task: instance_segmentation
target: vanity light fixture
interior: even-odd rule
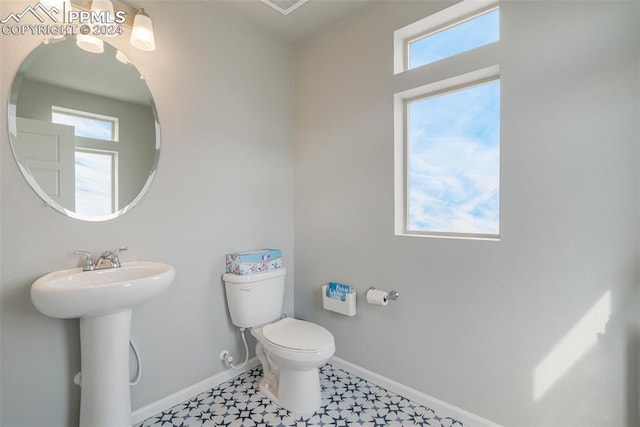
[[[136,48],[145,51],[151,51],[155,50],[155,42],[152,21],[143,9],[133,7],[120,0],[42,0],[48,2],[62,10],[61,4],[65,3],[67,11],[73,8],[84,11],[88,11],[115,19],[115,17],[123,12],[125,17],[124,22],[119,22],[115,24],[131,29],[130,44]],[[77,46],[89,52],[96,53],[102,53],[104,50],[102,39],[93,35],[86,35],[78,34],[76,42]],[[118,35],[116,32],[105,31],[99,37],[114,37]]]
[[[109,18],[106,19],[114,19],[115,16],[113,3],[109,0],[93,0],[91,3],[91,12],[101,14]],[[103,35],[105,37],[115,37],[118,33],[105,31]]]
[[[155,50],[155,42],[152,21],[145,12],[144,9],[139,9],[135,16],[130,41],[131,45],[143,51],[151,51]]]
[[[92,35],[77,34],[76,45],[82,49],[91,53],[104,53],[104,42],[99,38]],[[93,0],[91,3],[91,13],[101,13],[109,17],[114,17],[114,7],[110,0]],[[108,33],[103,35],[106,37],[113,37],[117,34],[114,31],[110,36]]]

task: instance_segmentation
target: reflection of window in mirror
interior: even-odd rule
[[[52,123],[74,126],[75,142],[75,190],[76,200],[75,213],[82,215],[107,215],[118,211],[118,188],[117,184],[118,158],[118,153],[112,146],[106,145],[100,141],[114,142],[118,140],[118,118],[60,107],[52,106]]]
[[[117,153],[86,150],[75,150],[75,177],[76,213],[83,215],[106,215],[117,211],[116,183]]]
[[[74,132],[76,136],[91,138],[109,141],[118,141],[118,118],[112,117],[60,107],[52,106],[52,123],[74,126]]]

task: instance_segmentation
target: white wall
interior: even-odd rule
[[[638,291],[638,159],[640,105],[640,15],[638,2],[501,2],[501,44],[489,49],[502,68],[501,242],[393,236],[393,93],[410,88],[419,76],[438,80],[447,70],[443,62],[400,76],[393,76],[392,32],[446,5],[442,2],[395,2],[380,2],[295,47],[295,198],[296,316],[319,322],[335,333],[338,356],[489,419],[507,425],[638,426],[638,373],[640,338]],[[357,317],[351,318],[321,310],[320,286],[331,280],[353,285],[360,291]],[[400,299],[384,308],[363,304],[364,291],[370,286],[400,291]],[[465,68],[464,58],[449,63]]]
[[[98,252],[127,243],[129,251],[122,254],[122,260],[154,260],[174,264],[177,274],[173,286],[163,295],[134,311],[132,333],[144,361],[143,381],[131,389],[134,410],[224,370],[218,356],[223,348],[241,356],[239,338],[226,312],[221,274],[224,270],[224,253],[262,247],[281,247],[289,270],[285,311],[293,313],[292,57],[289,45],[256,30],[219,9],[204,2],[165,1],[144,3],[155,25],[157,50],[150,54],[129,47],[124,37],[115,41],[143,73],[155,99],[162,130],[162,149],[157,177],[141,202],[123,217],[105,223],[88,223],[69,219],[44,205],[23,179],[12,156],[4,118],[0,121],[1,193],[1,300],[2,426],[72,426],[78,423],[79,389],[72,382],[73,375],[80,369],[78,326],[77,320],[54,320],[39,314],[29,300],[29,287],[36,278],[48,271],[80,265],[72,251],[82,249]],[[2,35],[0,81],[1,117],[6,117],[6,102],[12,80],[21,62],[39,42],[39,37]],[[0,16],[21,11],[28,3],[1,1]]]

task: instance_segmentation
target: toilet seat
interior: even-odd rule
[[[303,351],[316,352],[335,348],[333,335],[326,329],[319,325],[309,322],[291,318],[285,318],[279,321],[266,325],[262,329],[262,334],[269,343],[278,347],[299,351]]]

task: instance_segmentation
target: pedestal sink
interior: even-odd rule
[[[129,374],[129,346],[131,315],[134,306],[147,302],[167,289],[174,279],[175,271],[171,265],[153,262],[124,262],[121,267],[90,271],[83,271],[79,268],[57,271],[41,277],[31,286],[31,298],[34,305],[41,313],[53,318],[80,318],[82,376],[80,420],[80,427],[131,426],[131,416]]]

